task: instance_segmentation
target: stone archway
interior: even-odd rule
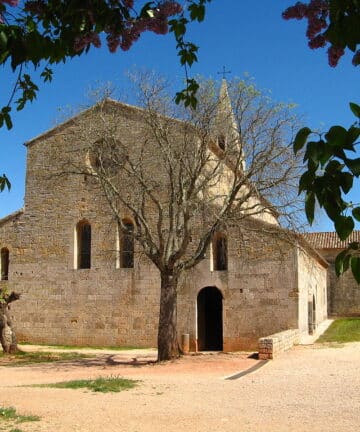
[[[223,351],[223,307],[222,303],[223,299],[222,294],[218,288],[212,286],[201,289],[197,297],[197,328],[198,350],[201,351]]]

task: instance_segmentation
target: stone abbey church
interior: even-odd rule
[[[124,214],[128,232],[121,235],[106,201],[97,187],[86,175],[59,176],[66,154],[78,162],[88,158],[88,143],[79,139],[78,128],[87,126],[88,114],[84,112],[27,143],[26,187],[24,208],[0,220],[1,276],[0,286],[21,293],[21,300],[12,304],[11,311],[18,339],[35,343],[122,346],[156,346],[159,309],[160,277],[158,270],[144,255],[131,234],[134,225],[132,219]],[[256,347],[258,338],[289,329],[298,329],[302,335],[310,332],[332,312],[358,314],[360,310],[349,297],[358,295],[354,290],[343,297],[333,275],[328,277],[328,263],[321,253],[323,244],[318,244],[316,237],[306,239],[293,234],[291,242],[283,237],[276,215],[265,212],[249,223],[267,228],[248,232],[233,225],[211,242],[210,249],[198,265],[186,273],[178,289],[178,333],[190,335],[191,350],[220,350],[229,351]],[[120,128],[130,141],[137,142],[143,125],[143,109],[108,100]],[[328,292],[327,283],[328,278],[335,288]]]

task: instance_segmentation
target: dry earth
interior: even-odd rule
[[[185,357],[181,360],[165,364],[146,364],[154,358],[155,351],[103,353],[95,359],[61,364],[45,364],[22,367],[0,367],[0,406],[13,406],[22,414],[34,414],[42,417],[40,422],[23,424],[19,426],[23,431],[36,432],[121,432],[178,431],[203,432],[214,431],[237,432],[258,431],[271,432],[275,431],[350,432],[360,430],[360,343],[351,343],[339,348],[318,346],[299,346],[241,378],[229,380],[225,378],[255,366],[258,362],[244,354],[217,354]],[[79,378],[90,378],[117,375],[142,380],[136,388],[119,393],[96,393],[80,390],[23,387],[29,384],[50,383]]]

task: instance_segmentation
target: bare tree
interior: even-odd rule
[[[298,164],[289,145],[292,133],[299,125],[289,106],[274,103],[247,82],[235,80],[228,85],[223,80],[219,94],[216,82],[204,82],[198,93],[198,109],[193,110],[175,105],[167,92],[167,84],[159,79],[154,83],[140,75],[138,79],[140,97],[139,104],[142,110],[141,139],[130,144],[125,140],[116,120],[116,110],[109,110],[107,100],[98,103],[89,114],[90,118],[81,132],[82,139],[89,143],[87,166],[67,166],[67,172],[87,174],[95,178],[103,191],[121,231],[132,236],[160,272],[161,278],[160,311],[158,330],[158,360],[166,360],[179,356],[177,333],[177,288],[182,274],[198,264],[203,258],[216,232],[228,224],[240,224],[247,218],[257,218],[276,224],[278,216],[290,223],[296,214]],[[134,222],[134,229],[130,232],[123,218],[125,213],[130,214]]]

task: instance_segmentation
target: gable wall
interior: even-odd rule
[[[84,126],[76,124],[65,131],[60,131],[28,147],[25,210],[22,220],[22,230],[15,245],[11,266],[12,275],[8,283],[22,293],[22,299],[12,307],[19,339],[37,342],[107,345],[155,345],[159,289],[158,272],[145,260],[136,262],[135,269],[115,269],[116,227],[105,199],[92,179],[88,176],[67,174],[69,159],[83,164],[89,143],[77,141],[78,128]],[[87,219],[92,226],[92,246],[91,269],[74,270],[74,232],[77,221]],[[135,142],[142,134],[137,112],[124,110],[124,115],[119,117],[125,139]]]

